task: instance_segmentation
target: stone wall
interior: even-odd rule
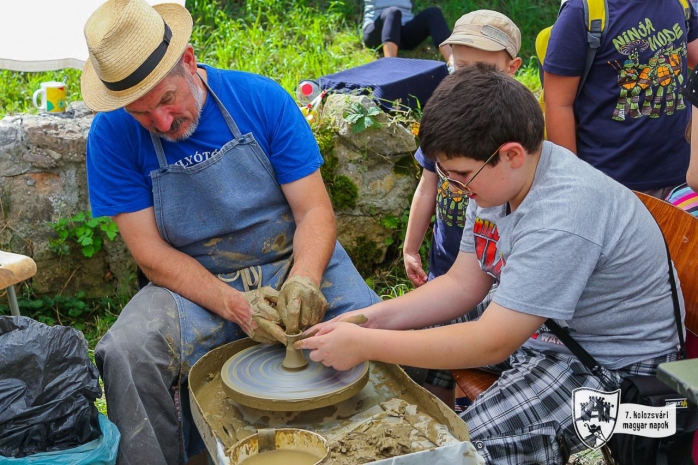
[[[105,240],[103,249],[90,259],[83,257],[79,246],[73,244],[69,256],[59,256],[50,249],[49,241],[57,236],[49,224],[89,209],[85,167],[85,153],[86,141],[93,115],[82,103],[72,103],[64,115],[26,115],[6,116],[0,123],[0,249],[31,256],[36,262],[38,270],[31,283],[36,293],[74,295],[78,291],[84,291],[89,298],[133,291],[135,284],[135,264],[119,236],[113,243]],[[382,113],[378,118],[383,127],[353,135],[350,127],[342,118],[343,109],[349,102],[357,99],[365,106],[375,105],[367,97],[330,96],[325,106],[324,117],[334,121],[332,156],[336,165],[334,176],[359,194],[354,202],[337,210],[338,233],[340,241],[365,271],[385,258],[385,238],[393,233],[381,226],[380,219],[388,213],[399,217],[409,205],[418,180],[411,155],[416,148],[414,135]]]

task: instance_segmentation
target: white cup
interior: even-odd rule
[[[66,111],[66,83],[53,81],[41,83],[41,88],[35,91],[32,98],[34,106],[43,112],[50,113],[61,113]],[[41,104],[36,103],[39,96],[41,96]]]

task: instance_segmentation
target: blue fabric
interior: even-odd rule
[[[446,273],[455,261],[458,254],[465,224],[465,213],[468,203],[468,196],[455,197],[449,192],[446,179],[439,179],[437,190],[435,219],[433,225],[433,234],[429,257],[429,280]],[[425,158],[420,147],[414,155],[419,164],[428,171],[435,172],[435,163]]]
[[[321,77],[319,83],[321,89],[338,92],[369,94],[372,89],[374,100],[386,110],[393,110],[395,100],[399,100],[398,108],[423,108],[435,89],[448,74],[447,65],[442,61],[401,58],[390,58],[386,57],[364,65],[333,74]]]
[[[678,0],[654,0],[650,1],[608,0],[608,20],[606,30],[588,77],[573,108],[577,122],[577,153],[581,158],[631,189],[644,191],[678,185],[684,181],[689,159],[689,145],[683,136],[690,117],[690,107],[677,92],[687,77],[686,44],[698,38],[698,20],[695,10],[691,9],[690,31],[686,34],[686,21]],[[587,52],[587,43],[582,0],[569,0],[563,6],[551,34],[544,66],[546,72],[563,76],[581,76]],[[670,69],[667,65],[677,59],[681,65]]]
[[[224,71],[204,66],[208,74],[209,85],[225,103],[243,134],[253,133],[258,143],[271,162],[279,184],[286,184],[302,178],[318,169],[323,162],[316,142],[296,103],[286,91],[270,79],[239,71]],[[87,169],[90,199],[93,216],[111,216],[121,213],[138,211],[153,206],[151,172],[159,167],[148,132],[121,108],[120,110],[99,114],[94,118],[87,142]],[[208,159],[226,142],[232,138],[221,113],[211,99],[207,98],[198,128],[189,139],[175,144],[163,141],[168,163],[189,166]]]

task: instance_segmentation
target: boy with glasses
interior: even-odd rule
[[[318,333],[297,345],[311,350],[310,359],[345,370],[367,359],[438,369],[485,367],[502,375],[496,383],[480,395],[462,416],[469,428],[471,441],[488,464],[534,463],[565,464],[569,455],[587,448],[575,432],[572,399],[573,390],[583,387],[608,392],[618,389],[625,376],[654,374],[659,363],[676,359],[678,342],[665,246],[661,231],[645,206],[632,192],[561,147],[545,141],[543,116],[535,97],[525,86],[493,67],[478,62],[445,78],[426,104],[420,130],[421,147],[428,158],[438,162],[445,175],[459,185],[470,197],[459,255],[447,273],[405,295],[358,311],[369,319],[363,327],[334,320],[316,326]],[[571,353],[545,325],[550,318],[567,330],[602,366],[593,372]],[[448,321],[480,303],[495,281],[500,284],[491,302],[479,320],[416,331],[405,331]]]
[[[457,183],[443,175],[438,166],[424,156],[422,150],[418,149],[414,156],[423,169],[420,181],[412,201],[403,250],[404,267],[408,278],[416,288],[436,277],[446,273],[456,259],[465,221],[465,213],[468,201],[463,189],[457,189]],[[518,27],[506,16],[498,12],[489,10],[477,10],[462,16],[456,23],[452,35],[442,44],[452,47],[455,69],[477,62],[488,63],[513,76],[521,65],[521,59],[517,55],[522,41]],[[455,407],[455,383],[449,371],[442,370],[416,371],[408,369],[408,374],[451,407]],[[429,251],[429,274],[424,271],[419,251],[429,225],[432,224],[432,239]],[[480,316],[491,299],[489,295],[483,302],[466,315],[462,315],[452,322],[457,323],[475,319]]]

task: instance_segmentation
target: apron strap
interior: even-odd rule
[[[252,266],[235,272],[231,274],[219,274],[217,275],[220,280],[227,283],[233,282],[239,279],[241,280],[243,287],[246,292],[251,290],[253,288],[258,289],[262,287],[263,275],[261,266]]]

